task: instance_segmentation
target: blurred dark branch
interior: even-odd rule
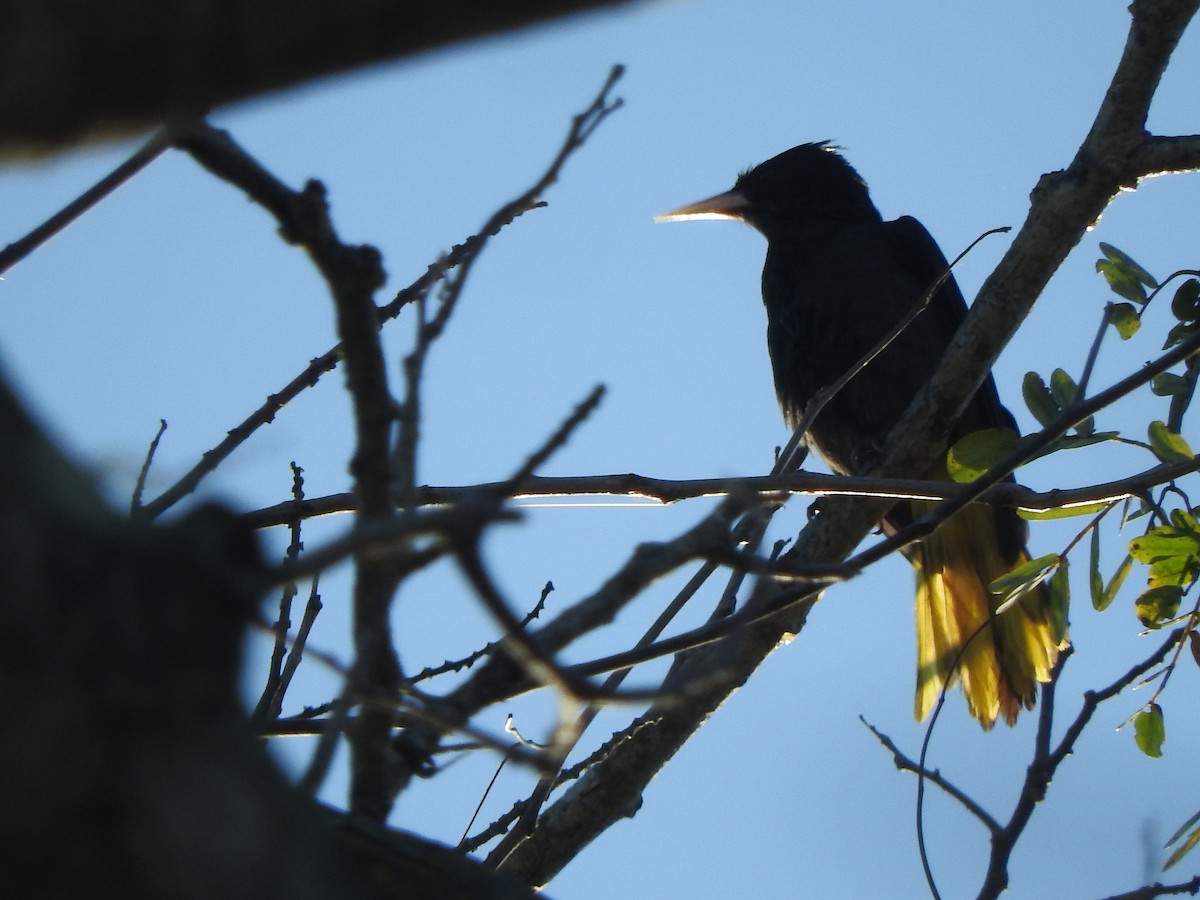
[[[327,215],[324,193],[311,180],[303,191],[320,210],[314,215],[316,244],[302,240],[330,286],[355,424],[355,449],[350,464],[358,523],[386,524],[398,515],[393,498],[392,433],[397,408],[390,390],[374,293],[386,281],[378,251],[370,247],[350,247],[337,241]],[[384,823],[392,808],[390,740],[395,721],[393,705],[399,700],[402,676],[389,613],[404,570],[391,557],[380,555],[356,556],[353,592],[353,638],[355,659],[348,687],[360,706],[360,722],[350,742],[351,783],[350,812]]]
[[[402,703],[397,707],[395,715],[397,727],[408,728],[419,724],[462,735],[468,741],[447,749],[457,751],[485,749],[508,755],[513,762],[543,771],[547,766],[546,753],[540,749],[528,744],[513,749],[511,736],[493,734],[468,725],[452,723],[438,718],[430,711],[408,703]],[[358,727],[359,719],[354,716],[347,717],[345,722],[337,725],[326,715],[302,715],[282,718],[260,724],[258,734],[264,737],[325,735],[333,727],[351,734]]]
[[[417,305],[417,335],[415,345],[403,362],[408,389],[398,417],[400,429],[396,450],[397,469],[401,476],[397,498],[402,505],[413,505],[416,488],[416,451],[420,422],[420,384],[428,354],[435,341],[440,337],[453,314],[477,254],[470,254],[452,271],[447,272],[437,299],[437,310],[430,316],[423,294]],[[544,205],[541,196],[558,180],[567,161],[586,141],[606,118],[622,106],[622,98],[609,99],[612,89],[624,73],[623,66],[616,65],[587,109],[573,117],[570,129],[556,156],[537,181],[521,195],[498,209],[483,226],[481,234],[494,234],[517,216],[530,209]]]
[[[516,4],[463,0],[450,4],[429,0],[343,0],[337,4],[319,0],[241,0],[232,10],[227,3],[168,0],[123,0],[119,3],[40,3],[33,0],[0,0],[0,141],[0,157],[59,149],[84,140],[115,136],[204,115],[214,107],[356,67],[412,55],[465,40],[502,33],[594,9],[624,5],[628,0],[529,0]]]
[[[576,117],[554,160],[531,188],[493,214],[467,252],[459,249],[430,268],[416,293],[400,296],[381,311],[371,297],[384,280],[379,255],[372,247],[350,247],[337,239],[321,184],[310,180],[301,192],[291,190],[244,152],[227,134],[200,123],[176,130],[173,142],[217,176],[238,187],[277,218],[282,238],[305,249],[325,278],[335,301],[340,342],[328,364],[344,359],[356,423],[356,450],[351,466],[359,525],[348,546],[355,552],[354,627],[356,658],[345,696],[334,704],[333,728],[324,735],[303,786],[311,793],[328,765],[337,725],[347,722],[352,703],[362,707],[352,738],[351,811],[384,820],[392,804],[393,761],[388,748],[402,676],[391,638],[389,609],[401,577],[449,549],[494,615],[500,617],[519,657],[544,677],[573,694],[578,687],[513,622],[475,550],[482,522],[473,514],[443,516],[441,544],[416,551],[405,540],[413,535],[412,519],[399,513],[413,492],[419,415],[419,386],[425,358],[452,314],[473,260],[487,238],[523,212],[542,204],[541,194],[557,180],[566,161],[622,102],[608,95],[623,71],[615,66],[591,105]],[[404,404],[398,407],[391,397],[379,336],[380,324],[414,299],[418,302],[418,338],[405,366],[409,388]],[[290,398],[275,396],[182,480],[145,510],[155,516],[195,487],[201,478]],[[517,473],[513,480],[521,481],[563,442],[599,400],[599,389]],[[394,549],[389,553],[355,543],[361,534],[373,535],[382,532]],[[427,318],[426,299],[430,287],[452,271],[439,296],[436,312]],[[496,518],[503,496],[478,497]],[[312,558],[290,563],[286,577],[294,577]],[[398,418],[401,427],[395,449],[391,443],[392,425]],[[307,370],[316,377],[328,368],[316,360]],[[312,381],[293,381],[296,393]]]
[[[566,672],[525,628],[530,618],[519,620],[501,594],[482,559],[479,545],[483,530],[484,518],[458,518],[450,521],[465,521],[466,527],[452,528],[445,533],[460,569],[488,611],[500,626],[505,637],[502,644],[504,651],[526,671],[543,684],[555,687],[563,697],[574,700],[595,695],[590,687]],[[521,466],[507,483],[516,484],[528,477],[557,450],[561,448],[597,407],[604,393],[602,386],[594,389]],[[507,491],[492,495],[478,495],[477,500],[483,507],[488,518],[499,512]]]
[[[601,759],[616,742],[625,738],[619,733],[574,767],[572,772],[559,771],[542,777],[528,798],[515,806],[516,822],[502,816],[492,827],[507,827],[508,831],[488,856],[488,865],[499,866],[534,829],[543,806],[556,787],[575,778],[596,760]],[[719,567],[709,558],[660,613],[629,652],[637,655],[661,647],[658,642],[662,634]],[[760,502],[751,506],[734,528],[727,543],[723,533],[720,538],[721,545],[744,547],[746,553],[755,553],[775,505]],[[632,665],[589,669],[579,666],[569,667],[569,671],[585,676],[610,672],[601,689],[602,694],[616,692],[632,670]],[[557,762],[559,770],[600,711],[600,705],[590,704],[579,716],[573,728],[574,741],[559,749]],[[742,573],[734,571],[709,625],[728,621]],[[783,471],[792,454],[781,454],[773,471]],[[629,728],[635,730],[645,723],[640,717]]]
[[[319,577],[314,577],[310,585],[309,594],[303,615],[280,675],[270,711],[272,715],[277,717],[281,713],[282,700],[305,654],[307,643],[317,616],[323,607],[319,591]]]
[[[8,645],[0,660],[0,691],[7,700],[0,744],[6,802],[0,813],[4,834],[14,836],[5,855],[5,877],[28,897],[112,896],[180,900],[197,896],[197,886],[219,884],[218,894],[229,897],[364,898],[531,897],[527,887],[495,880],[461,855],[409,835],[375,830],[367,839],[361,822],[329,811],[298,796],[248,727],[238,682],[246,626],[263,597],[262,564],[253,536],[227,511],[205,506],[164,526],[131,519],[108,508],[94,484],[56,448],[0,380],[0,467],[7,478],[0,508],[0,630]],[[120,810],[121,827],[114,828],[111,810]]]

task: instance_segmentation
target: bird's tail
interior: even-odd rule
[[[1012,726],[1022,707],[1033,708],[1037,683],[1048,681],[1060,649],[1066,646],[1051,616],[1049,591],[1045,585],[1037,586],[995,616],[995,610],[1005,599],[989,592],[989,583],[1030,558],[1024,550],[1017,560],[1007,561],[1002,557],[993,511],[983,506],[970,506],[953,517],[915,549],[912,560],[917,571],[916,617],[917,621],[918,664],[915,716],[922,721],[936,702],[943,687],[952,687],[960,678],[971,714],[988,730],[1000,715]]]

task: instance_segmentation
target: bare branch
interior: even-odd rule
[[[939,771],[925,768],[902,752],[891,738],[866,721],[863,717],[859,716],[860,720],[893,756],[893,762],[898,770],[911,772],[938,786],[949,796],[958,801],[965,809],[979,820],[990,833],[996,833],[1003,827],[973,799],[942,776]]]
[[[1072,754],[1076,743],[1101,703],[1116,696],[1162,662],[1184,635],[1184,629],[1176,629],[1154,653],[1102,690],[1085,692],[1082,706],[1056,748],[1051,751],[1050,742],[1055,686],[1054,680],[1043,688],[1043,703],[1033,759],[1028,767],[1020,795],[1009,820],[1000,831],[993,833],[989,865],[979,897],[998,897],[1008,885],[1008,861],[1036,806],[1043,800],[1059,766]],[[1069,656],[1069,648],[1060,658],[1055,676]]]
[[[130,506],[130,513],[135,515],[141,506],[144,489],[154,457],[163,436],[168,426],[165,419],[160,419],[160,425],[147,450],[147,454],[139,471],[131,497]]]
[[[668,504],[690,499],[753,493],[771,501],[789,495],[828,496],[855,496],[889,499],[946,500],[957,496],[963,488],[955,483],[916,479],[846,476],[807,472],[782,475],[692,479],[667,479],[633,473],[577,476],[528,476],[508,498],[518,500],[599,496],[649,499]],[[1093,485],[1040,491],[1007,481],[990,486],[976,500],[1036,513],[1106,503],[1133,497],[1200,469],[1199,459],[1155,466],[1131,476]],[[250,527],[263,528],[286,524],[290,521],[354,511],[354,500],[348,492],[296,501],[288,501],[242,515]],[[501,493],[509,482],[492,482],[466,486],[427,486],[417,489],[417,503],[422,506],[448,505],[473,496]]]
[[[171,132],[163,128],[154,134],[126,160],[94,185],[23,237],[0,250],[0,274],[6,272],[18,262],[25,258],[144,168],[171,146]]]
[[[1157,882],[1122,894],[1109,896],[1106,900],[1153,900],[1158,897],[1187,894],[1195,896],[1200,890],[1200,874],[1186,882],[1169,885],[1165,885]]]
[[[395,406],[388,384],[387,369],[380,340],[378,310],[372,297],[385,281],[380,254],[373,247],[347,245],[340,240],[332,223],[323,185],[311,179],[301,191],[293,191],[267,171],[224,132],[202,123],[177,130],[174,143],[212,173],[240,188],[278,219],[281,237],[304,248],[328,284],[332,298],[355,422],[355,449],[350,466],[358,515],[364,523],[386,522],[396,514],[391,492],[390,438]],[[387,745],[392,729],[391,704],[398,700],[401,674],[388,620],[391,602],[400,574],[389,560],[377,556],[357,559],[355,572],[353,635],[356,653],[350,688],[359,701],[367,700],[352,741],[351,810],[382,821],[390,809]]]
[[[541,204],[540,195],[557,180],[566,162],[605,117],[620,107],[621,100],[609,100],[608,93],[624,70],[619,66],[613,68],[600,92],[587,110],[575,117],[567,138],[549,167],[531,188],[496,211],[480,231],[454,247],[433,264],[417,279],[378,311],[378,327],[396,317],[407,305],[425,296],[449,271],[469,263],[482,251],[489,239],[521,215]],[[172,486],[143,508],[143,514],[154,519],[197,488],[200,482],[259,428],[270,423],[284,406],[340,363],[345,349],[340,343],[311,361],[305,369],[227,433],[219,443],[203,454],[201,460]],[[294,201],[289,198],[290,190],[258,165],[247,153],[206,153],[206,165],[211,163],[219,176],[230,180],[275,214],[283,225],[291,221]],[[221,144],[221,139],[215,129],[207,129],[210,144]]]
[[[267,682],[251,717],[257,720],[275,718],[280,714],[285,688],[283,684],[283,668],[286,653],[292,603],[298,592],[296,581],[290,580],[284,584],[280,599],[279,611],[274,628],[274,645],[268,671]],[[301,522],[297,520],[289,524],[290,539],[284,558],[292,562],[299,558],[303,548],[301,537]],[[303,470],[296,463],[292,462],[293,483],[292,492],[294,499],[303,500]],[[314,579],[310,600],[316,597],[316,579]]]

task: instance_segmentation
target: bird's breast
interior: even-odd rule
[[[922,331],[919,320],[861,370],[853,370],[913,307],[924,291],[900,269],[890,266],[886,251],[858,233],[843,240],[771,241],[763,274],[762,291],[768,317],[768,344],[778,398],[786,420],[794,428],[812,397],[853,371],[853,376],[824,407],[812,427],[808,442],[838,471],[858,471],[927,379],[944,347]]]

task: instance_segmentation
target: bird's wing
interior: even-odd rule
[[[908,269],[917,284],[930,286],[948,270],[949,264],[936,242],[922,224],[914,218],[905,216],[886,224],[899,261]],[[952,433],[954,439],[979,428],[1006,427],[1016,430],[1016,424],[1012,415],[1000,402],[994,380],[990,372]],[[967,305],[952,274],[943,284],[922,316],[929,317],[948,343],[966,317]]]

